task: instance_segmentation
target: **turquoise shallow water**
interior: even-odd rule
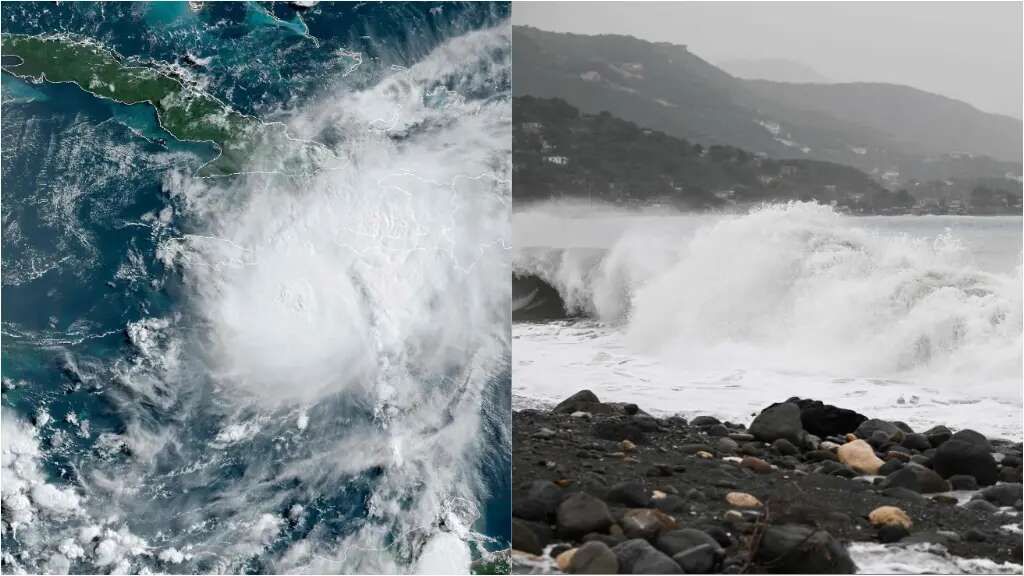
[[[3,75],[3,266],[2,363],[5,456],[18,453],[31,519],[4,517],[5,554],[27,571],[59,571],[66,561],[72,573],[146,569],[180,573],[218,571],[263,572],[331,556],[330,570],[411,563],[433,533],[461,519],[472,523],[472,554],[505,548],[509,541],[509,373],[506,360],[485,377],[477,435],[485,447],[467,474],[472,513],[445,502],[453,516],[436,518],[417,533],[405,533],[387,516],[408,514],[422,491],[415,483],[396,487],[398,510],[380,510],[381,482],[397,482],[386,465],[348,466],[355,459],[336,448],[381,428],[380,408],[361,396],[332,395],[299,405],[264,406],[240,401],[214,369],[205,343],[211,329],[192,302],[195,288],[164,252],[178,240],[202,236],[217,216],[193,210],[189,176],[216,153],[206,144],[180,142],[161,130],[151,107],[99,100],[70,85],[31,85]],[[27,4],[3,6],[3,33],[69,33],[97,40],[131,58],[167,63],[238,109],[267,119],[286,119],[331,95],[341,98],[379,83],[398,67],[411,68],[444,41],[505,22],[508,4],[330,5],[299,12],[281,4],[208,3],[197,13],[182,3],[124,4]],[[383,548],[359,562],[341,549],[346,537],[373,532],[379,524]],[[214,183],[242,203],[253,188],[293,190],[268,178],[243,185]],[[458,366],[450,372],[417,374],[424,388],[457,391]],[[499,77],[487,93],[470,96],[489,101],[505,97],[508,77]],[[63,510],[44,505],[46,490],[78,500]],[[295,560],[301,543],[317,552]],[[5,490],[5,510],[21,501]],[[345,153],[343,132],[337,148]]]

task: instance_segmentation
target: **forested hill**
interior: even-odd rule
[[[703,146],[619,119],[606,112],[586,115],[560,99],[543,99],[526,96],[513,98],[513,157],[514,197],[517,202],[564,197],[587,198],[620,204],[661,203],[697,210],[771,200],[812,199],[827,203],[833,201],[859,210],[880,211],[897,205],[909,208],[914,199],[905,193],[890,193],[858,169],[833,163],[809,160],[779,160],[760,157],[732,146]]]
[[[913,186],[914,182],[973,179],[1012,179],[1021,177],[1021,120],[982,112],[964,103],[904,86],[872,83],[798,84],[746,80],[732,76],[681,45],[654,43],[627,36],[606,35],[592,36],[548,32],[528,27],[513,27],[513,95],[563,99],[587,113],[606,111],[620,118],[707,146],[715,144],[730,145],[773,158],[811,159],[846,164],[873,175],[888,187]]]

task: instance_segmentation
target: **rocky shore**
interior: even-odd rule
[[[513,572],[557,571],[583,573],[854,573],[858,566],[847,548],[858,541],[894,545],[927,544],[940,553],[1021,565],[1022,443],[988,438],[971,430],[954,431],[940,425],[918,432],[903,423],[884,421],[811,400],[795,398],[767,407],[747,425],[701,416],[688,421],[682,417],[655,418],[634,404],[603,403],[590,391],[579,392],[549,411],[525,410],[513,413]]]

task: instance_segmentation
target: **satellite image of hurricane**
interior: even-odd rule
[[[511,33],[509,4],[242,2],[67,3],[29,2],[2,5],[2,573],[507,573],[510,533],[510,353]]]

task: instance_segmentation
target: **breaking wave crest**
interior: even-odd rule
[[[988,390],[1019,395],[1022,321],[1020,265],[1012,275],[981,271],[958,240],[948,233],[929,239],[881,234],[828,207],[806,202],[765,206],[740,216],[710,216],[687,233],[667,234],[662,230],[629,229],[608,250],[521,248],[513,256],[513,275],[531,276],[558,291],[566,313],[587,315],[606,323],[621,325],[634,349],[681,354],[711,353],[723,357],[756,358],[782,369],[804,369],[876,376],[923,374],[935,379],[977,384]]]

